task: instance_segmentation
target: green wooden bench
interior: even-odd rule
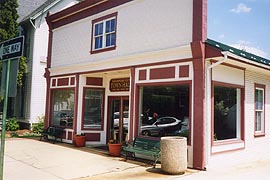
[[[132,144],[128,144],[127,146],[123,146],[122,150],[126,152],[126,161],[129,155],[130,155],[134,158],[136,158],[135,153],[151,156],[153,157],[154,164],[153,162],[154,169],[160,156],[160,138],[145,136],[139,136],[135,138]]]
[[[44,129],[44,130],[41,134],[40,140],[41,142],[42,138],[49,140],[49,137],[47,136],[51,136],[55,138],[54,139],[53,143],[55,143],[57,139],[61,139],[61,143],[62,141],[62,137],[64,130],[64,128],[60,127],[52,126],[47,127],[49,128]]]

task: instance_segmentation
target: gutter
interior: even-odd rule
[[[56,0],[54,1],[50,4],[42,9],[42,11],[40,11],[34,15],[32,16],[30,16],[29,20],[31,24],[34,28],[35,29],[39,28],[38,27],[37,28],[33,22],[33,20],[37,19],[38,17],[44,14],[44,12],[48,11],[48,10],[61,1],[63,0]]]

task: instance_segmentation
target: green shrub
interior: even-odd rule
[[[7,129],[9,131],[15,131],[19,129],[19,125],[17,120],[14,116],[12,119],[11,117],[8,121],[6,130]]]
[[[38,123],[33,123],[32,125],[32,129],[33,133],[41,134],[42,131],[43,133],[44,127],[44,116],[39,116],[38,119],[39,120]]]

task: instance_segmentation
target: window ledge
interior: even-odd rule
[[[236,139],[233,139],[229,140],[225,140],[214,142],[213,141],[213,145],[211,149],[212,150],[211,153],[213,154],[225,152],[229,151],[233,151],[241,149],[244,149],[245,148],[245,144],[243,140]]]
[[[265,137],[265,133],[264,132],[260,132],[256,133],[256,131],[254,135],[255,138],[260,137]]]
[[[111,46],[113,47],[104,48],[95,50],[92,50],[91,49],[90,54],[95,54],[104,52],[111,51],[116,49],[116,46]]]

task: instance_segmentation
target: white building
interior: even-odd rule
[[[48,39],[49,29],[47,24],[45,18],[48,12],[55,13],[68,7],[73,5],[79,1],[73,0],[38,0],[34,1],[22,0],[18,0],[19,7],[18,8],[19,19],[18,20],[20,27],[20,35],[24,35],[25,39],[25,43],[24,54],[27,58],[27,64],[28,72],[25,79],[25,83],[22,88],[19,88],[16,100],[11,106],[12,110],[11,110],[9,115],[18,117],[20,123],[22,127],[28,127],[30,124],[38,122],[38,118],[45,115],[46,82],[44,75],[47,61],[47,57]]]

